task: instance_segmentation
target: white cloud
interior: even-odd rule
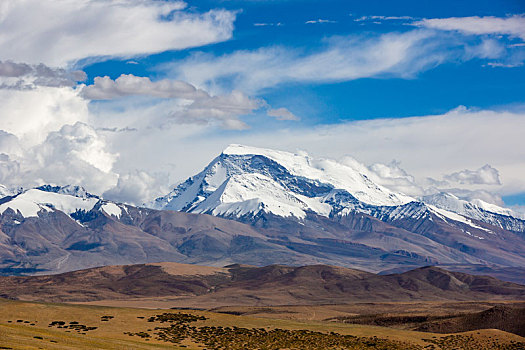
[[[374,163],[368,166],[349,155],[345,155],[338,161],[365,175],[374,182],[396,191],[415,197],[422,195],[425,191],[416,181],[414,177],[401,167],[401,162],[393,160],[387,164],[381,163]]]
[[[8,155],[4,153],[0,153],[0,178],[3,182],[3,184],[13,187],[13,188],[21,184],[17,182],[12,182],[12,179],[18,179],[20,176],[20,164],[16,161],[12,160]],[[0,135],[0,139],[1,141],[4,135]],[[0,193],[3,195],[5,192]]]
[[[73,125],[65,125],[58,131],[50,133],[43,144],[36,148],[34,151],[37,161],[41,162],[40,167],[46,167],[49,159],[49,163],[60,161],[70,158],[79,159],[89,164],[99,170],[106,173],[110,172],[117,155],[106,152],[106,147],[105,142],[93,128],[83,123],[78,122]]]
[[[354,19],[355,22],[360,22],[371,21],[375,23],[381,23],[381,21],[406,21],[414,19],[413,17],[409,16],[389,16],[377,15],[373,15],[371,16],[362,16]]]
[[[114,186],[117,181],[117,176],[112,170],[117,154],[108,150],[108,145],[104,137],[86,123],[89,123],[88,102],[79,96],[77,91],[70,87],[52,87],[34,86],[29,90],[0,90],[0,103],[2,107],[0,122],[0,183],[12,187],[29,187],[48,183],[61,185],[68,184],[83,185],[93,192],[100,193]]]
[[[391,160],[395,159],[401,163],[406,175],[396,169],[380,169],[371,165],[371,169],[382,175],[384,185],[389,181],[399,189],[405,186],[414,193],[418,193],[418,186],[424,189],[437,185],[425,182],[427,178],[439,179],[446,175],[466,169],[478,169],[481,165],[489,163],[494,168],[498,170],[502,185],[464,184],[460,186],[449,183],[440,184],[439,188],[451,188],[458,187],[473,191],[482,190],[494,192],[500,195],[525,192],[525,179],[520,175],[525,173],[525,140],[521,132],[525,129],[525,114],[518,112],[482,110],[470,110],[462,107],[441,115],[436,115],[395,119],[381,119],[350,122],[316,127],[297,126],[292,129],[255,130],[241,134],[210,135],[196,130],[189,134],[172,141],[173,146],[168,149],[185,149],[184,166],[180,165],[170,170],[174,179],[181,179],[199,171],[225,147],[231,143],[235,143],[293,151],[304,149],[315,157],[328,157],[338,159],[350,155],[369,164],[380,163],[392,167]],[[170,144],[169,139],[157,137],[159,141],[147,146],[154,150]],[[410,187],[410,175],[415,178],[415,187]]]
[[[277,109],[270,109],[267,111],[267,115],[271,117],[274,117],[275,119],[284,121],[285,120],[291,120],[296,121],[301,119],[295,115],[287,109],[285,108],[279,108]]]
[[[423,188],[418,184],[416,182],[415,178],[402,168],[400,161],[392,160],[389,164],[375,163],[369,166],[368,169],[370,176],[372,180],[386,187],[409,195],[418,196],[424,192]]]
[[[86,186],[89,190],[100,193],[114,186],[117,181],[117,175],[112,172],[113,163],[115,162],[117,155],[107,151],[105,139],[92,128],[85,124],[79,122],[72,125],[65,125],[57,131],[50,132],[42,143],[31,146],[18,142],[18,146],[21,152],[14,152],[10,154],[3,153],[0,157],[0,182],[10,187],[28,187],[46,184],[55,184],[59,185],[70,184]],[[10,143],[17,143],[17,136],[5,133],[0,133],[0,145],[4,144],[5,138]]]
[[[201,14],[190,11],[184,11],[186,4],[181,1],[89,0],[49,0],[45,1],[33,0],[3,0],[0,5],[0,59],[7,59],[35,64],[42,63],[54,66],[63,66],[87,57],[108,56],[130,57],[140,55],[199,46],[230,39],[236,14],[225,10],[213,10]]]
[[[5,77],[20,77],[30,73],[33,70],[31,66],[27,64],[21,63],[17,63],[10,61],[6,61],[4,62],[0,61],[0,76]]]
[[[444,179],[450,182],[461,184],[478,185],[501,185],[500,177],[498,170],[494,168],[487,164],[480,168],[476,170],[470,170],[466,169],[464,170],[445,175]]]
[[[240,116],[249,114],[266,105],[263,100],[253,99],[238,91],[234,91],[227,95],[215,96],[204,99],[197,99],[182,109],[171,114],[177,123],[190,123],[207,124],[211,122],[219,122],[222,127],[226,129],[239,130],[249,129],[247,124],[239,119]]]
[[[27,147],[33,146],[44,141],[48,134],[53,131],[57,131],[64,125],[79,122],[87,122],[88,118],[88,110],[86,101],[78,96],[77,91],[68,87],[55,88],[51,87],[35,87],[34,89],[25,91],[11,90],[4,90],[0,89],[0,104],[2,107],[0,114],[0,129],[17,136],[23,144]]]
[[[474,201],[474,203],[477,198],[485,202],[493,204],[500,206],[505,207],[505,203],[499,195],[483,190],[469,190],[454,188],[449,189],[444,189],[445,192],[451,193],[460,198],[469,201]]]
[[[26,90],[33,89],[37,86],[58,87],[66,86],[71,87],[76,85],[78,81],[84,81],[87,76],[83,71],[76,70],[70,71],[60,68],[52,68],[43,64],[31,65],[24,63],[20,63],[9,61],[0,61],[0,88],[5,89]]]
[[[256,27],[274,26],[282,26],[284,25],[280,22],[276,22],[278,23],[254,23],[253,25]]]
[[[501,185],[498,170],[488,165],[486,165],[476,170],[463,170],[449,174],[443,176],[443,180],[438,180],[431,178],[423,178],[417,179],[401,167],[401,162],[394,160],[387,164],[377,163],[368,166],[349,156],[345,156],[340,161],[344,164],[352,168],[369,177],[374,182],[399,192],[415,197],[421,197],[442,192],[452,193],[462,199],[470,201],[478,199],[501,206],[504,206],[501,196],[483,189],[469,189],[458,187],[462,185],[489,185],[484,187],[491,187],[494,191],[494,185]]]
[[[228,144],[237,143],[294,151],[300,147],[317,157],[341,158],[349,154],[372,165],[366,166],[348,157],[344,161],[366,172],[374,181],[412,195],[423,195],[433,188],[480,193],[490,191],[500,195],[525,191],[525,180],[519,175],[525,172],[525,144],[521,133],[525,128],[525,114],[507,111],[471,110],[461,107],[442,115],[359,121],[314,127],[298,125],[291,129],[261,128],[242,133],[233,131],[218,134],[214,125],[219,124],[226,128],[241,129],[246,126],[239,117],[258,108],[269,109],[265,112],[282,117],[287,115],[283,109],[272,110],[263,101],[250,98],[239,92],[182,102],[175,98],[157,99],[145,104],[141,96],[127,96],[92,104],[88,113],[88,101],[72,88],[38,87],[29,91],[0,90],[0,100],[3,104],[0,132],[0,182],[12,186],[26,186],[46,183],[83,185],[95,193],[105,193],[115,199],[139,204],[162,192],[163,187],[198,172]],[[433,182],[426,178],[441,179]],[[137,186],[137,192],[133,193],[133,186]],[[491,167],[479,167],[488,163]]]
[[[487,16],[481,17],[477,16],[465,17],[436,18],[424,19],[413,23],[413,25],[435,29],[451,31],[459,31],[466,34],[474,34],[478,35],[489,34],[496,34],[509,35],[514,37],[518,37],[525,40],[525,16],[521,15],[512,15],[514,16],[504,17]]]
[[[169,186],[169,177],[165,174],[155,174],[155,177],[144,171],[136,170],[130,173],[120,175],[118,179],[117,185],[104,193],[103,197],[114,201],[132,204],[142,204],[167,193],[172,189]]]
[[[480,43],[468,43],[461,36],[428,30],[417,29],[402,33],[388,33],[372,37],[334,37],[325,41],[323,46],[314,50],[305,50],[280,47],[268,47],[250,51],[238,51],[218,57],[205,53],[196,54],[181,62],[175,62],[164,67],[173,76],[211,91],[219,91],[223,89],[238,89],[248,93],[252,93],[281,84],[298,82],[303,83],[324,83],[346,81],[369,77],[393,77],[410,78],[421,72],[446,62],[459,62],[476,58],[493,59],[505,54],[503,45],[491,40],[487,40]]]
[[[122,74],[119,78],[113,80],[107,76],[94,78],[94,84],[82,87],[81,95],[87,99],[96,100],[100,100],[113,99],[126,96],[140,95],[164,98],[178,98],[195,100],[201,98],[208,98],[209,96],[206,92],[197,89],[192,85],[182,81],[164,80],[153,82],[147,77],[138,77],[138,76]]]
[[[326,19],[317,19],[315,20],[309,20],[304,23],[307,24],[316,24],[337,23],[337,21],[330,20]]]
[[[161,104],[166,108],[159,114],[160,118],[156,118],[156,124],[149,120],[148,125],[152,127],[163,127],[169,123],[206,125],[211,124],[218,124],[225,129],[242,130],[250,127],[239,118],[252,113],[256,110],[267,106],[266,102],[260,99],[251,98],[238,90],[227,94],[212,96],[205,91],[196,88],[192,85],[182,81],[164,80],[153,82],[148,77],[138,77],[130,74],[121,76],[115,80],[105,77],[98,77],[94,79],[94,85],[82,86],[80,94],[87,99],[100,100],[124,99],[124,103],[119,108],[129,109],[129,101],[124,98],[129,96],[150,97],[170,100],[167,104],[161,101],[141,100],[137,107],[141,109],[140,104],[152,105]],[[126,126],[132,125],[128,119]]]
[[[19,156],[23,154],[23,150],[18,138],[14,135],[0,129],[0,154],[9,155],[14,155]]]

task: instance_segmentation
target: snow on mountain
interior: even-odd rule
[[[114,217],[120,218],[122,215],[122,208],[118,205],[114,203],[109,202],[105,202],[101,207],[102,210],[107,214],[111,216],[116,216]]]
[[[258,155],[272,160],[286,169],[291,176],[301,177],[321,183],[330,185],[332,188],[345,190],[350,193],[361,202],[374,205],[395,205],[404,204],[414,200],[414,199],[406,195],[394,192],[371,181],[365,174],[361,173],[350,167],[329,159],[316,159],[309,157],[306,153],[299,154],[251,147],[239,145],[231,145],[223,151],[223,155],[234,157],[238,157]]]
[[[8,196],[12,196],[16,194],[17,192],[5,186],[0,184],[0,198],[3,198]]]
[[[366,174],[352,167],[341,164],[333,160],[315,159],[304,153],[299,154],[238,145],[230,145],[201,172],[183,182],[167,195],[156,199],[150,206],[156,209],[163,209],[238,218],[250,215],[254,216],[261,211],[283,217],[291,217],[302,219],[310,212],[327,217],[348,215],[354,212],[361,212],[388,221],[405,219],[438,218],[444,221],[465,224],[479,230],[490,231],[476,224],[473,219],[507,230],[525,232],[525,222],[522,216],[510,210],[480,201],[468,202],[449,194],[439,194],[418,200],[390,190],[373,182]]]
[[[122,209],[116,204],[102,200],[100,197],[90,194],[83,188],[79,186],[57,186],[45,185],[39,187],[23,191],[8,197],[5,196],[0,205],[0,214],[3,214],[6,210],[11,209],[15,212],[19,212],[24,218],[33,217],[38,217],[41,211],[48,212],[58,210],[70,215],[78,211],[91,211],[100,201],[101,205],[101,209],[109,215],[115,215],[118,219],[121,215]]]
[[[292,216],[303,219],[308,211],[329,217],[333,210],[334,199],[347,198],[347,203],[337,203],[343,206],[351,206],[355,203],[365,203],[371,205],[399,205],[413,201],[413,198],[389,190],[372,182],[367,176],[349,167],[332,160],[314,159],[305,154],[299,154],[235,145],[230,145],[200,173],[181,184],[165,197],[159,198],[151,205],[156,208],[190,212],[239,217],[250,213],[255,214],[262,210],[283,217]]]
[[[507,208],[503,208],[493,204],[487,203],[481,200],[476,199],[470,202],[459,198],[452,194],[443,192],[432,195],[423,197],[422,201],[430,206],[458,214],[466,217],[484,222],[503,229],[520,232],[525,231],[525,215],[519,213]]]
[[[9,201],[0,205],[0,213],[4,213],[9,208],[20,212],[24,218],[38,216],[38,214],[41,210],[46,211],[59,210],[65,213],[70,214],[80,209],[88,211],[92,209],[99,200],[98,198],[84,198],[68,195],[40,190],[35,188],[26,191],[13,198]]]

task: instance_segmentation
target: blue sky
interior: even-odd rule
[[[59,184],[76,182],[114,199],[135,203],[163,194],[174,183],[200,170],[230,142],[292,151],[305,150],[316,156],[342,159],[355,158],[375,174],[379,183],[416,196],[447,190],[468,199],[478,198],[502,205],[525,206],[525,142],[521,136],[525,128],[525,10],[524,1],[322,1],[290,0],[142,1],[134,0],[69,2],[25,0],[7,0],[0,10],[0,30],[7,35],[0,39],[0,102],[5,106],[0,119],[0,153],[6,155],[0,164],[0,181],[9,186],[27,186],[50,182]],[[44,22],[41,14],[47,13],[58,19]]]
[[[505,16],[525,12],[525,5],[520,1],[455,1],[447,2],[425,1],[298,1],[207,1],[189,2],[190,6],[200,13],[218,7],[238,12],[232,39],[220,43],[179,51],[171,51],[132,59],[139,64],[127,64],[128,60],[117,59],[82,67],[88,75],[88,83],[96,76],[107,75],[115,79],[122,74],[131,74],[161,79],[167,76],[157,69],[162,64],[177,62],[197,53],[210,53],[217,56],[226,55],[239,50],[255,50],[262,47],[279,46],[315,51],[328,38],[335,36],[359,35],[369,37],[391,32],[409,32],[415,28],[406,24],[415,20],[373,20],[355,21],[365,16],[409,16],[415,19],[442,17],[481,16]],[[302,116],[303,122],[318,123],[331,123],[345,120],[413,116],[444,113],[460,105],[481,108],[498,107],[522,103],[525,86],[525,70],[519,66],[513,69],[486,66],[487,60],[475,59],[468,62],[447,62],[407,78],[391,77],[377,77],[338,82],[289,84],[271,87],[257,94],[272,104],[284,106]],[[305,24],[305,22],[319,19],[334,21],[329,23]],[[481,38],[474,36],[465,41],[474,44]],[[508,43],[521,41],[513,38],[505,38]],[[382,103],[377,103],[379,95]],[[268,24],[263,27],[256,24]]]

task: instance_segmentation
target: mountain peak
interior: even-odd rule
[[[178,186],[169,194],[156,200],[154,206],[161,209],[168,209],[199,213],[230,216],[254,215],[263,211],[286,217],[291,215],[303,219],[307,212],[313,212],[327,217],[344,208],[351,210],[358,203],[373,205],[400,205],[413,201],[413,198],[389,190],[373,182],[365,175],[355,169],[333,160],[312,158],[305,153],[293,153],[234,144],[229,146],[200,173],[190,178]]]

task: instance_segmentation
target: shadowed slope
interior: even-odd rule
[[[497,329],[516,334],[521,336],[525,336],[525,308],[516,308],[509,306],[496,306],[492,308],[481,312],[452,318],[428,323],[420,326],[415,330],[439,333],[453,333],[462,332],[480,329]]]

